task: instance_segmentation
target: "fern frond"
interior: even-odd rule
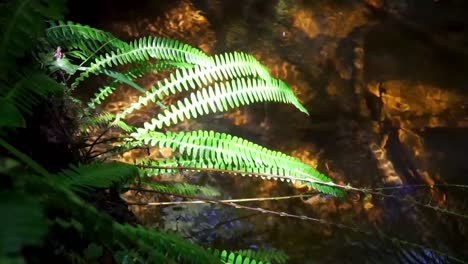
[[[282,251],[277,250],[273,249],[267,250],[256,250],[248,249],[246,250],[236,250],[234,253],[238,254],[240,256],[245,257],[259,261],[271,262],[279,264],[286,263],[288,259],[288,255]]]
[[[105,112],[103,113],[98,115],[92,116],[90,115],[86,116],[82,122],[82,129],[86,129],[90,127],[97,126],[110,123],[115,117],[115,115],[111,113],[107,112]]]
[[[100,49],[104,52],[108,52],[121,49],[128,47],[127,43],[119,39],[107,32],[76,23],[59,21],[51,21],[49,26],[46,30],[46,38],[48,43],[54,47],[59,47],[57,46],[65,47],[70,50],[73,49],[79,49],[87,56],[92,56]]]
[[[248,105],[252,103],[269,101],[287,103],[292,104],[303,112],[307,113],[307,111],[299,102],[290,88],[283,82],[279,80],[273,80],[269,82],[259,79],[246,79],[242,78],[233,80],[225,83],[215,83],[213,87],[209,87],[196,92],[192,93],[187,97],[172,104],[171,108],[166,110],[156,118],[154,118],[149,122],[144,122],[144,130],[151,130],[160,129],[164,126],[168,126],[176,124],[181,120],[195,118],[206,114],[226,111],[231,108],[235,108],[244,105]]]
[[[107,112],[94,116],[89,116],[85,117],[82,123],[80,128],[82,132],[84,132],[88,129],[92,127],[110,126],[119,128],[127,132],[132,132],[136,129],[134,127],[127,124],[124,121],[120,120],[116,122],[114,121],[115,117],[115,115],[111,113]],[[113,121],[115,122],[110,122]]]
[[[280,152],[267,149],[244,139],[227,134],[210,131],[195,131],[186,133],[182,132],[175,133],[171,132],[162,133],[149,131],[140,132],[130,134],[137,140],[152,146],[165,147],[173,149],[179,152],[182,155],[176,159],[170,159],[163,161],[148,161],[147,165],[159,167],[182,167],[205,168],[228,170],[242,171],[247,174],[252,173],[261,173],[282,176],[287,176],[301,178],[308,178],[327,183],[332,183],[330,179],[313,168],[297,159]],[[311,187],[317,189],[318,191],[339,196],[343,195],[342,190],[329,186],[322,185],[315,183],[306,183]],[[157,169],[150,169],[145,172],[151,174],[160,174],[174,172],[173,170]]]
[[[216,249],[212,252],[212,254],[220,259],[223,263],[230,264],[271,264],[271,262],[254,259],[246,256],[241,256],[243,255],[233,252],[229,252],[225,250],[220,251]]]
[[[5,3],[0,10],[0,17],[2,22],[0,28],[2,35],[0,42],[0,80],[6,80],[10,75],[9,73],[17,67],[12,67],[14,60],[21,57],[28,51],[34,47],[36,39],[44,34],[44,30],[46,26],[45,20],[52,19],[61,19],[65,5],[64,0],[46,0],[42,1],[28,0],[13,0]]]
[[[194,185],[186,183],[150,183],[146,182],[141,184],[150,188],[155,191],[160,192],[172,194],[178,194],[190,196],[202,195],[203,196],[219,196],[220,192],[216,189],[212,187],[208,186],[202,186]]]
[[[151,72],[152,73],[174,68],[191,67],[192,65],[187,63],[177,62],[157,62],[153,63],[150,63],[139,66],[133,67],[128,71],[123,73],[126,77],[132,80],[139,78]],[[118,84],[122,82],[117,79],[110,82],[104,86],[100,88],[98,92],[91,98],[87,105],[91,109],[95,109],[96,105],[100,105],[104,100],[114,92]]]
[[[77,78],[72,86],[76,87],[80,82],[89,77],[90,74],[96,74],[103,68],[139,62],[145,62],[152,58],[176,62],[188,63],[202,66],[203,67],[213,66],[214,64],[213,59],[209,57],[199,50],[188,45],[175,40],[156,37],[143,37],[130,43],[128,47],[102,55],[95,60],[86,71],[85,71]]]
[[[191,89],[203,88],[214,82],[219,82],[244,77],[262,78],[267,83],[274,83],[279,81],[270,76],[266,68],[256,60],[253,56],[238,52],[233,52],[214,56],[215,65],[207,68],[199,66],[195,66],[187,69],[183,68],[177,70],[162,82],[157,82],[157,88],[153,86],[150,92],[147,92],[145,96],[140,96],[137,102],[132,103],[129,107],[117,115],[118,118],[124,118],[129,114],[143,106],[147,105],[150,101],[154,102],[158,99],[161,100],[165,97],[183,90],[187,91]],[[302,106],[301,111],[306,111]]]
[[[2,191],[0,194],[0,209],[4,213],[0,219],[0,261],[4,255],[9,255],[12,257],[20,252],[23,246],[40,245],[47,232],[47,224],[45,215],[41,203],[32,197],[24,193],[19,193]]]
[[[49,93],[53,93],[63,91],[64,87],[51,78],[44,74],[39,72],[31,71],[26,71],[21,79],[9,88],[4,90],[0,89],[0,98],[12,102],[20,110],[24,113],[28,114],[32,113],[34,107],[40,102],[41,98],[43,98]]]
[[[78,191],[94,188],[108,188],[115,184],[122,184],[127,183],[139,176],[138,171],[134,166],[122,163],[109,163],[105,164],[101,164],[83,165],[78,167],[72,166],[68,169],[64,170],[57,175],[63,184],[73,190]]]
[[[219,263],[219,261],[207,251],[197,245],[182,239],[174,234],[162,231],[155,231],[146,229],[139,226],[136,227],[128,225],[116,225],[120,232],[136,240],[139,240],[147,246],[165,254],[166,260],[161,262],[157,262],[152,259],[148,262],[157,263],[164,263],[168,260],[172,260],[178,263]]]

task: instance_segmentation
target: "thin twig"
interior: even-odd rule
[[[284,212],[280,212],[262,208],[258,207],[253,207],[241,205],[231,202],[223,202],[219,200],[212,199],[201,197],[192,197],[184,195],[176,194],[172,195],[185,198],[202,200],[208,203],[221,204],[238,209],[241,209],[264,213],[280,216],[315,222],[322,224],[333,226],[337,228],[343,229],[362,234],[369,236],[378,236],[394,243],[396,241],[400,244],[423,250],[429,250],[439,255],[444,256],[450,259],[459,263],[466,263],[466,262],[456,257],[452,256],[448,254],[432,248],[428,248],[418,244],[411,242],[399,239],[380,232],[378,234],[355,227],[353,227],[339,223],[329,221],[322,219],[311,217],[303,215],[297,215]],[[153,190],[149,190],[149,191],[159,193],[163,193],[158,191]]]
[[[139,164],[136,166],[143,168],[169,169],[178,170],[206,171],[214,172],[218,172],[232,174],[236,175],[237,174],[261,177],[269,180],[272,179],[283,179],[291,181],[298,181],[314,183],[318,184],[342,189],[346,191],[354,191],[365,194],[371,194],[387,198],[393,199],[400,202],[408,202],[414,205],[434,210],[444,214],[450,215],[463,218],[468,220],[468,215],[466,215],[438,207],[416,201],[414,199],[410,200],[410,197],[400,198],[390,194],[385,194],[381,192],[373,191],[370,189],[364,189],[353,187],[349,185],[340,185],[333,182],[325,182],[309,178],[294,177],[288,176],[283,176],[271,174],[263,173],[257,173],[234,170],[219,169],[207,168],[187,167],[177,166],[157,166],[143,165]]]
[[[317,195],[306,194],[304,195],[282,196],[276,197],[266,197],[250,198],[236,199],[216,200],[223,203],[237,202],[235,203],[258,201],[281,200],[298,198],[309,197]],[[145,203],[129,202],[125,200],[127,205],[150,206],[172,205],[185,204],[201,204],[210,203],[209,201],[203,200],[182,201],[166,202],[149,202]],[[138,188],[128,188],[128,190],[131,190],[143,192],[150,192],[155,190],[150,190]]]

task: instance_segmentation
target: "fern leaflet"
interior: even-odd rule
[[[187,67],[191,67],[192,65],[187,63],[173,62],[157,62],[155,63],[144,64],[140,66],[133,67],[128,71],[123,73],[126,77],[132,80],[143,76],[148,73],[153,72],[153,73],[168,69],[177,68]],[[90,99],[88,103],[88,107],[95,110],[96,105],[100,104],[109,96],[114,92],[117,86],[120,82],[117,78],[99,89],[99,91]]]
[[[178,101],[171,105],[171,108],[166,110],[156,118],[154,118],[149,122],[145,122],[144,127],[145,130],[151,130],[160,129],[164,126],[168,126],[176,124],[185,119],[195,118],[199,115],[226,111],[230,108],[234,108],[256,102],[271,101],[287,103],[293,104],[302,111],[306,113],[308,112],[299,102],[290,88],[280,80],[268,82],[258,79],[235,79],[230,82],[222,83],[215,83],[213,88],[209,87],[193,93],[183,100]]]
[[[62,21],[51,21],[49,26],[46,31],[47,42],[54,47],[60,46],[69,49],[78,49],[84,52],[85,56],[93,56],[100,48],[105,52],[125,48],[129,45],[127,43],[115,37],[111,34],[107,32],[76,23],[70,22],[70,21],[66,23]]]
[[[259,173],[291,177],[291,181],[294,181],[294,177],[301,178],[309,178],[320,182],[331,183],[330,179],[313,168],[297,159],[279,152],[270,150],[241,138],[222,133],[216,133],[212,131],[197,131],[185,133],[184,132],[174,133],[170,132],[162,133],[149,131],[144,134],[133,133],[132,135],[139,141],[154,146],[171,148],[179,152],[181,156],[176,159],[170,159],[163,161],[149,161],[141,163],[148,165],[159,167],[182,167],[205,168],[240,171],[245,172],[245,174],[254,173]],[[338,196],[343,196],[342,190],[330,186],[322,185],[318,183],[311,182],[307,184],[321,192]],[[158,168],[145,170],[148,175],[176,172],[170,169]]]
[[[215,66],[207,68],[199,66],[195,66],[191,68],[182,68],[177,70],[162,82],[158,82],[157,87],[152,87],[151,92],[147,92],[145,96],[140,96],[137,102],[134,103],[117,115],[117,118],[124,118],[129,114],[143,106],[147,105],[150,101],[154,102],[158,99],[161,100],[166,96],[185,90],[194,89],[206,86],[213,82],[219,82],[237,78],[250,76],[254,77],[258,77],[262,79],[267,83],[277,83],[278,81],[269,75],[265,67],[256,60],[253,56],[238,52],[233,52],[214,56]],[[306,111],[302,106],[301,111]],[[287,87],[284,83],[283,85]]]
[[[96,74],[103,68],[139,62],[143,62],[147,61],[151,58],[176,62],[190,63],[203,66],[204,67],[213,66],[213,59],[204,54],[203,52],[188,45],[175,40],[156,37],[146,37],[133,41],[128,47],[102,55],[95,60],[86,71],[82,73],[75,81],[73,85],[75,87],[82,81],[87,78],[88,78],[91,73]]]

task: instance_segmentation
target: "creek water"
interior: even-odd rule
[[[85,12],[78,6],[71,5],[70,20],[107,30],[125,40],[148,35],[155,35],[174,38],[198,47],[209,54],[238,50],[252,54],[269,68],[271,74],[289,84],[311,114],[307,116],[287,105],[275,104],[253,105],[184,123],[178,129],[209,129],[241,136],[264,146],[290,154],[312,165],[338,183],[364,188],[400,187],[384,191],[389,197],[352,192],[342,199],[318,195],[301,199],[253,202],[242,204],[316,219],[300,219],[210,204],[196,204],[133,209],[140,221],[146,225],[172,230],[207,247],[225,249],[278,249],[289,254],[289,263],[450,263],[457,260],[440,253],[468,261],[467,198],[463,188],[433,186],[441,183],[468,184],[468,76],[468,25],[464,11],[468,6],[464,1],[371,0],[363,1],[304,1],[281,0],[273,1],[239,0],[235,1],[101,1]],[[301,187],[246,177],[197,173],[185,175],[193,182],[201,182],[220,188],[223,199],[284,196],[310,192]],[[113,96],[106,106],[110,110],[125,105],[134,94],[127,89]],[[142,111],[140,118],[144,119],[154,114],[153,109]],[[153,82],[154,78],[140,80],[145,85]],[[442,210],[457,212],[461,215],[451,215]],[[83,91],[81,96],[86,97],[90,91]]]

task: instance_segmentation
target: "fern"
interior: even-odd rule
[[[148,187],[155,191],[164,193],[173,194],[178,194],[192,196],[200,195],[205,196],[219,196],[220,192],[214,188],[209,186],[199,186],[186,183],[150,183],[146,182],[141,184],[146,187]]]
[[[233,80],[225,83],[215,83],[214,88],[210,87],[201,90],[191,94],[183,100],[178,101],[172,104],[171,108],[166,110],[156,118],[144,124],[145,130],[150,130],[161,129],[164,125],[169,126],[185,119],[195,118],[199,115],[226,111],[230,108],[234,108],[256,102],[273,101],[293,104],[302,111],[307,113],[307,111],[299,102],[289,87],[281,81],[275,80],[268,82],[256,79],[242,79]]]
[[[217,169],[238,170],[247,173],[262,173],[283,176],[288,176],[302,178],[309,178],[323,182],[331,183],[331,180],[317,171],[312,167],[303,163],[297,159],[286,155],[280,152],[270,150],[241,138],[235,137],[227,134],[210,131],[197,131],[185,133],[183,132],[176,133],[170,132],[163,133],[144,130],[140,130],[136,133],[131,134],[137,140],[153,146],[172,148],[180,153],[181,157],[176,160],[172,159],[164,161],[149,161],[148,165],[157,166],[207,168]],[[307,183],[312,187],[322,192],[342,196],[342,191],[336,188],[313,183]],[[149,174],[159,174],[167,172],[163,169],[148,170]]]
[[[133,67],[128,71],[122,74],[128,78],[133,80],[137,78],[141,77],[151,72],[155,73],[163,70],[170,69],[174,68],[191,67],[191,65],[186,63],[174,62],[158,62],[154,63],[145,64],[140,66]],[[118,84],[121,83],[118,79],[115,79],[99,89],[99,91],[91,98],[87,104],[89,108],[94,109],[96,108],[96,105],[100,105],[104,100],[114,92]]]
[[[23,246],[41,245],[44,238],[47,232],[47,227],[46,218],[43,211],[42,205],[36,200],[21,193],[7,192],[0,192],[0,209],[4,213],[0,220],[0,258],[5,255],[9,255],[18,254]]]
[[[134,166],[121,163],[108,163],[104,164],[99,164],[85,165],[78,167],[72,166],[68,169],[62,171],[57,177],[59,177],[65,186],[73,190],[78,191],[89,189],[102,188],[108,188],[115,184],[124,184],[130,182],[138,176],[138,171]]]
[[[52,175],[34,161],[0,138],[0,146],[8,151],[22,162],[31,168],[41,176],[24,177],[22,184],[28,196],[35,197],[28,200],[29,205],[16,207],[18,213],[22,215],[27,211],[34,212],[34,214],[29,214],[33,220],[39,220],[35,214],[41,217],[38,205],[34,209],[27,207],[36,204],[35,200],[41,202],[39,204],[49,209],[58,209],[68,214],[79,223],[82,228],[81,232],[89,239],[104,244],[111,250],[117,248],[133,249],[138,251],[141,257],[146,256],[147,260],[154,263],[218,263],[217,259],[212,256],[209,252],[198,246],[180,238],[173,234],[146,229],[139,226],[122,225],[106,215],[102,214],[79,198],[69,187],[71,186],[100,187],[109,186],[113,181],[109,175],[118,175],[122,169],[130,174],[134,174],[135,169],[130,166],[121,164],[116,167],[110,165],[101,169],[97,166],[87,166],[77,169],[72,174],[68,171],[65,175],[72,180],[59,181],[56,176]],[[16,240],[18,233],[13,236],[0,236],[0,243],[7,241],[16,243],[37,244],[37,236],[42,236],[44,231],[31,229],[31,224],[24,225],[15,222],[15,231],[20,232],[20,239],[29,239],[29,242]],[[15,208],[10,208],[14,203],[7,207],[3,208],[3,205],[8,205],[7,200],[1,200],[0,204],[2,208],[13,212]],[[12,252],[19,246],[11,244],[14,248],[0,247],[0,254],[5,248]],[[36,232],[29,234],[24,234],[22,230]],[[1,233],[4,229],[7,225],[2,225]],[[84,174],[76,175],[77,170]],[[93,179],[93,175],[101,179]],[[25,218],[24,223],[31,219]]]
[[[95,60],[86,71],[81,74],[75,81],[73,85],[75,87],[82,81],[87,78],[88,78],[91,73],[96,74],[103,68],[139,62],[143,62],[147,61],[151,58],[176,62],[180,62],[201,65],[205,67],[213,65],[213,60],[201,51],[190,46],[174,40],[156,37],[145,37],[130,43],[128,47],[107,53],[95,59]]]
[[[213,255],[219,258],[223,263],[236,264],[270,264],[270,262],[268,261],[263,261],[251,258],[247,256],[244,256],[240,254],[233,252],[229,252],[225,250],[220,251],[216,249],[213,251]]]
[[[240,174],[243,176],[253,176],[260,177],[265,180],[279,180],[294,183],[304,183],[308,186],[317,190],[320,192],[340,197],[344,195],[344,193],[341,189],[320,183],[333,183],[330,181],[317,180],[317,178],[325,178],[327,177],[313,169],[308,172],[299,172],[305,176],[299,180],[294,176],[283,174],[284,169],[273,166],[267,167],[259,167],[237,166],[231,164],[227,164],[221,161],[217,161],[198,159],[194,159],[181,157],[162,160],[143,160],[136,164],[142,169],[142,174],[149,176],[158,175],[168,173],[176,173],[178,169],[195,170],[207,170],[220,171],[225,173]],[[311,179],[311,181],[307,181],[304,179]]]
[[[288,259],[288,255],[282,251],[274,250],[275,249],[265,250],[255,250],[250,249],[246,250],[238,250],[233,253],[235,253],[245,258],[256,259],[254,260],[260,261],[271,262],[279,264],[286,263]]]
[[[26,113],[32,113],[34,107],[40,102],[40,98],[45,96],[49,93],[53,93],[63,91],[64,87],[51,78],[42,73],[34,72],[30,71],[26,71],[23,78],[17,82],[5,93],[0,95],[5,99],[15,103],[16,106],[22,111]]]
[[[93,56],[100,50],[107,52],[129,47],[127,43],[115,37],[111,34],[107,32],[86,26],[71,22],[55,21],[51,21],[49,26],[46,31],[46,37],[47,41],[52,47],[56,47],[60,46],[69,49],[77,49],[83,52],[84,56]]]
[[[119,128],[127,132],[132,132],[136,129],[134,127],[129,125],[123,121],[120,120],[116,122],[110,122],[115,119],[115,115],[112,114],[108,112],[106,112],[99,115],[93,116],[86,116],[82,122],[81,129],[82,132],[84,132],[88,129],[89,129],[93,127],[109,126]]]
[[[177,70],[162,82],[158,82],[157,87],[152,87],[150,92],[147,92],[145,96],[140,96],[137,102],[134,103],[116,116],[121,119],[124,118],[129,114],[147,104],[151,101],[154,102],[158,99],[161,100],[166,96],[185,90],[194,89],[205,86],[213,82],[219,82],[242,77],[258,77],[266,81],[266,83],[274,83],[278,81],[271,77],[265,67],[258,62],[253,56],[238,52],[233,52],[214,56],[215,65],[207,68],[199,66],[195,66],[191,68],[182,68]],[[306,108],[297,106],[302,111],[307,113]]]

